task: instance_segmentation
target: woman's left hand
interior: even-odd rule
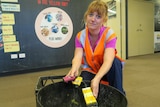
[[[92,79],[91,83],[91,87],[93,94],[95,97],[96,99],[98,97],[99,87],[99,83],[100,81],[94,78],[95,79]]]

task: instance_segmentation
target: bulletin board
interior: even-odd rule
[[[88,5],[92,0],[1,0],[0,17],[0,75],[9,72],[14,72],[18,71],[22,72],[28,70],[43,68],[63,66],[70,65],[73,57],[75,45],[74,47],[74,40],[76,35],[84,26],[82,23],[83,15],[86,10]]]

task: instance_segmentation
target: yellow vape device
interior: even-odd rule
[[[98,104],[96,99],[93,95],[91,88],[92,87],[85,87],[87,88],[82,88],[82,90],[84,97],[87,107],[98,107]]]
[[[73,82],[72,80],[72,84],[74,84],[80,86],[81,83],[83,79],[82,77],[78,76]]]

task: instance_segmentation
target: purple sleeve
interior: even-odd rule
[[[116,48],[116,40],[118,39],[115,38],[110,41],[106,43],[106,48]]]
[[[75,45],[76,49],[77,47],[82,48],[82,46],[80,42],[76,36],[75,41]]]

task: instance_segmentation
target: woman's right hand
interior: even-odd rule
[[[78,70],[76,70],[72,68],[71,69],[67,75],[65,76],[75,77],[73,76],[78,76]]]
[[[76,48],[75,51],[74,58],[72,60],[72,66],[68,74],[66,75],[68,76],[72,76],[70,77],[77,76],[78,76],[80,66],[81,66],[82,57],[83,53],[83,49],[81,48]]]

